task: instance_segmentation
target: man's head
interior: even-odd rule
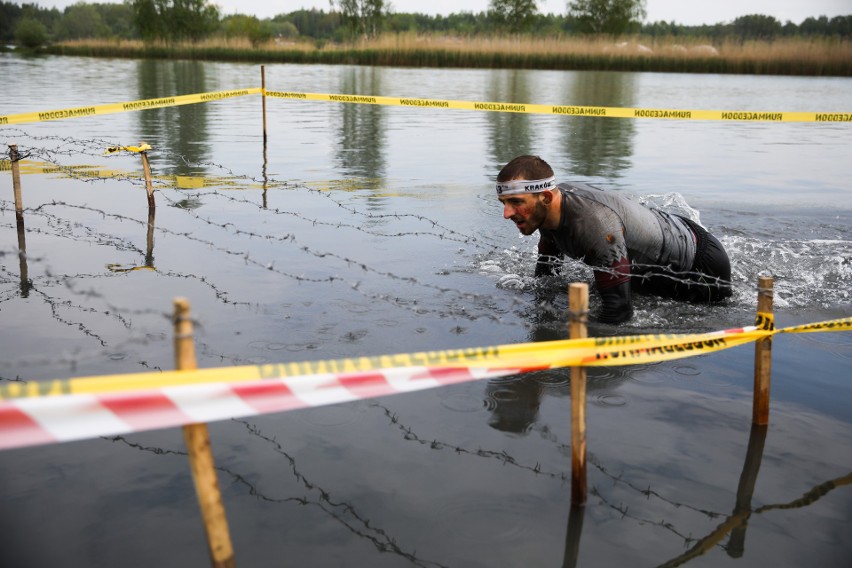
[[[547,218],[548,210],[554,198],[553,191],[556,187],[553,170],[544,160],[537,156],[524,155],[515,158],[503,167],[498,175],[496,187],[498,198],[504,206],[504,218],[512,220],[522,234],[528,235],[540,228]]]

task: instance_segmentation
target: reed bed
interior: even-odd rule
[[[730,40],[714,44],[702,38],[661,38],[557,37],[535,38],[523,36],[482,37],[422,36],[411,34],[386,34],[376,39],[348,44],[327,44],[320,46],[312,42],[269,42],[255,47],[245,38],[216,38],[194,43],[87,40],[70,41],[48,47],[50,53],[111,57],[129,57],[271,62],[439,67],[500,68],[525,68],[567,70],[603,70],[836,76],[852,76],[852,41],[831,38],[792,38],[769,41],[738,42]]]

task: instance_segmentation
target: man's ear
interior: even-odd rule
[[[548,190],[541,192],[542,198],[542,199],[545,205],[549,206],[552,202],[554,197],[553,192],[549,190]]]

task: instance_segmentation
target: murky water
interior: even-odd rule
[[[565,285],[591,277],[587,268],[572,262],[558,279],[533,280],[535,238],[522,238],[502,216],[490,183],[503,163],[520,153],[537,153],[553,164],[559,178],[589,181],[699,218],[731,251],[736,292],[729,304],[707,308],[638,297],[636,319],[622,327],[592,326],[591,335],[720,330],[753,322],[758,274],[776,275],[776,324],[782,326],[849,316],[852,302],[852,127],[845,124],[757,124],[557,117],[267,100],[269,141],[264,155],[259,96],[174,108],[0,128],[3,144],[15,144],[27,155],[22,176],[25,232],[17,231],[9,172],[0,173],[0,383],[173,368],[170,304],[177,295],[191,300],[200,367],[308,360],[488,345],[565,337]],[[775,340],[769,430],[750,432],[753,349],[749,346],[675,362],[589,370],[589,501],[582,515],[570,509],[569,371],[560,370],[210,425],[238,566],[475,566],[850,565],[852,514],[852,372],[852,338],[846,333],[781,336]],[[0,558],[5,566],[205,565],[207,552],[180,431],[167,430],[0,453]],[[852,80],[655,74],[411,69],[268,65],[268,89],[473,100],[686,109],[846,112],[852,105]],[[23,59],[0,53],[0,115],[258,86],[261,71],[256,65],[65,58]],[[103,154],[108,145],[151,143],[157,205],[151,232],[138,157]]]

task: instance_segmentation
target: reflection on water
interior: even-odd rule
[[[632,164],[633,140],[635,133],[635,121],[629,119],[582,117],[571,117],[569,125],[560,129],[560,142],[557,149],[558,155],[565,164],[559,164],[577,177],[616,179],[622,177]],[[566,83],[562,89],[565,98],[559,103],[566,105],[624,107],[631,108],[636,106],[635,93],[636,73],[608,72],[597,72],[578,76],[566,75]]]
[[[518,155],[530,154],[534,148],[529,115],[517,113],[488,112],[487,116],[489,135],[489,149],[492,154],[492,160],[502,166]],[[532,101],[532,88],[530,74],[527,70],[500,70],[490,75],[487,93],[487,100],[496,102],[523,103]]]
[[[627,326],[593,326],[590,335],[723,329],[753,322],[758,272],[775,271],[777,322],[782,325],[848,316],[852,262],[848,198],[850,132],[834,125],[789,126],[784,132],[787,159],[769,163],[779,178],[806,179],[808,191],[792,191],[761,175],[778,149],[776,125],[717,125],[412,109],[270,101],[270,140],[261,157],[261,128],[241,125],[259,103],[237,100],[0,130],[51,167],[31,169],[23,178],[26,224],[13,218],[11,202],[0,198],[0,383],[173,367],[167,308],[178,294],[192,299],[201,367],[322,359],[565,338],[566,284],[591,277],[580,263],[566,263],[563,276],[533,280],[534,239],[522,239],[502,221],[491,189],[496,167],[520,152],[550,155],[572,174],[613,180],[655,179],[675,202],[700,213],[733,251],[738,293],[729,304],[707,308],[637,298],[637,319]],[[210,425],[239,565],[267,565],[277,557],[299,566],[326,566],[340,558],[364,566],[521,566],[658,565],[663,562],[738,566],[837,565],[849,558],[852,503],[848,487],[850,337],[780,337],[776,343],[771,422],[767,432],[749,431],[752,351],[744,347],[679,362],[589,370],[589,500],[585,509],[570,509],[569,370],[560,369],[373,400]],[[204,565],[206,550],[179,432],[155,431],[118,438],[17,450],[0,458],[0,565]],[[692,78],[605,73],[480,72],[356,67],[274,66],[295,90],[533,103],[654,106],[668,85]],[[230,64],[145,61],[110,79],[115,89],[126,87],[124,100],[252,86],[257,68]],[[104,131],[126,143],[148,142],[159,148],[153,172],[199,177],[158,186],[156,224],[134,184],[138,157],[110,156],[110,168],[78,165],[103,163]],[[42,97],[53,83],[70,86],[87,69],[96,78],[101,60],[74,59],[73,73],[60,60],[48,59],[0,102]],[[696,107],[723,108],[741,91],[758,101],[761,90],[746,77],[730,77],[713,89],[689,91]],[[784,77],[775,89],[793,109],[810,104],[799,81]],[[746,189],[761,185],[789,205],[772,205]],[[716,175],[737,181],[706,192]],[[33,530],[51,547],[31,547]],[[819,106],[843,106],[842,92]],[[67,96],[92,97],[85,84]],[[74,517],[44,515],[60,506]],[[836,83],[814,79],[826,94]]]
[[[207,161],[210,157],[208,134],[208,104],[191,104],[133,113],[139,122],[139,130],[144,141],[152,145],[156,151],[154,155],[171,157],[154,165],[160,174],[187,175],[196,172],[192,165]],[[210,88],[206,75],[206,67],[203,62],[190,60],[162,61],[146,59],[138,61],[138,100],[154,99],[169,95],[180,95],[209,92]]]
[[[363,179],[364,189],[380,189],[384,185],[382,179],[385,174],[385,148],[386,144],[384,115],[386,110],[382,105],[362,104],[341,104],[337,109],[339,116],[335,153],[338,167],[347,177]],[[338,88],[342,94],[382,95],[382,69],[373,67],[351,67],[341,75]]]

